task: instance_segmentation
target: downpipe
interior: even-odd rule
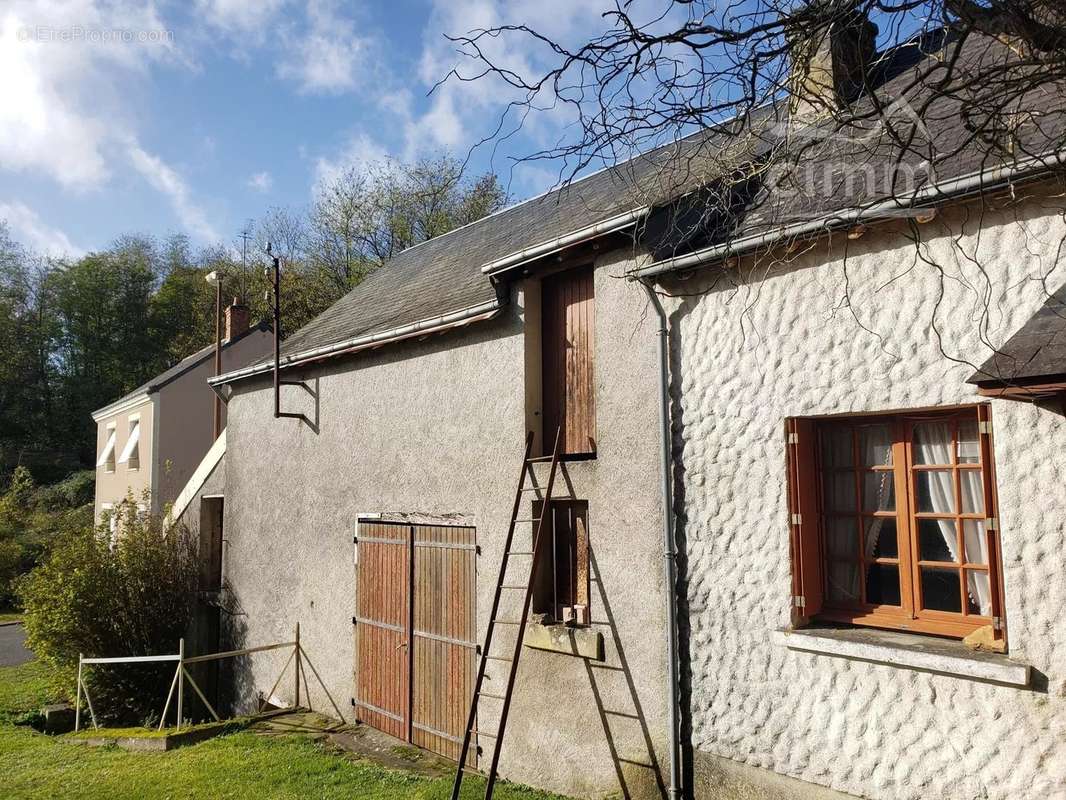
[[[677,615],[677,571],[674,529],[675,523],[672,493],[672,440],[670,426],[669,395],[669,356],[670,344],[669,325],[666,313],[656,293],[647,282],[640,281],[658,317],[659,357],[658,375],[659,379],[659,405],[661,492],[663,505],[663,550],[666,568],[668,633],[667,655],[669,676],[668,695],[669,699],[668,714],[670,775],[667,796],[670,800],[678,800],[682,797],[680,769],[679,684]]]

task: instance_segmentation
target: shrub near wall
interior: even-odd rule
[[[139,513],[131,497],[117,510],[119,534],[113,543],[106,524],[83,529],[64,542],[57,543],[45,562],[19,581],[19,596],[24,607],[28,646],[49,666],[55,681],[73,695],[79,654],[100,657],[157,655],[176,652],[179,638],[184,636],[193,617],[197,586],[196,551],[186,530],[177,525],[164,532],[160,518]],[[166,661],[161,664],[95,665],[87,669],[85,679],[97,716],[114,724],[147,724],[158,719],[175,667]]]

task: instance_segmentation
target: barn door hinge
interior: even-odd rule
[[[805,596],[795,596],[793,599],[795,607],[800,608],[805,608]]]
[[[798,433],[790,432],[787,438],[787,443],[791,445],[798,444],[799,442],[799,438]]]
[[[991,420],[980,420],[979,423],[979,433],[985,435],[992,435],[992,424]]]

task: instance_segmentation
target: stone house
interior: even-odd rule
[[[224,581],[232,646],[285,641],[296,624],[331,698],[310,686],[310,701],[452,758],[457,757],[482,637],[487,628],[527,430],[536,456],[549,454],[558,430],[564,459],[551,507],[553,545],[538,563],[534,602],[500,763],[506,778],[580,796],[951,798],[1066,797],[1066,627],[1056,611],[1066,602],[1062,393],[1066,387],[1061,250],[1066,233],[1056,134],[1022,128],[1014,133],[1033,157],[994,160],[963,146],[906,194],[879,195],[878,183],[846,175],[848,192],[831,181],[862,155],[862,176],[905,162],[896,151],[832,135],[788,165],[789,132],[826,130],[827,122],[792,108],[715,128],[410,248],[285,342],[277,372],[268,360],[211,379],[227,396]],[[952,42],[921,40],[879,59],[877,91],[888,96]],[[240,688],[244,705],[267,693],[282,663],[268,652],[248,659]],[[933,103],[923,126],[935,144],[955,135],[945,107]],[[800,162],[828,165],[791,192],[778,173]],[[484,698],[478,708],[478,730],[495,730],[498,714]],[[747,179],[722,186],[723,164],[748,166]],[[488,685],[505,686],[505,669],[489,664]],[[536,492],[514,507],[537,514]],[[480,736],[482,766],[495,743]],[[1055,93],[1033,104],[1063,108]],[[291,703],[284,684],[269,701]],[[829,104],[845,100],[823,85]]]

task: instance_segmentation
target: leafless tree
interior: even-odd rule
[[[643,242],[658,260],[762,231],[778,230],[798,220],[822,220],[855,208],[909,208],[950,179],[991,167],[1039,161],[1045,170],[1062,171],[1066,149],[1066,5],[1059,0],[615,0],[597,34],[574,42],[560,41],[519,22],[453,36],[461,61],[442,81],[495,81],[509,88],[515,96],[488,138],[505,136],[535,113],[552,113],[568,123],[563,139],[524,158],[557,166],[564,191],[589,170],[609,166],[628,181],[629,207],[652,206]],[[754,258],[728,279],[749,284],[764,270],[800,255],[805,241],[798,239],[767,258]],[[909,226],[916,245],[923,237],[913,218]],[[974,289],[987,308],[987,291]],[[915,262],[927,260],[916,246]],[[973,257],[959,249],[960,262]],[[970,215],[980,225],[981,210]]]

